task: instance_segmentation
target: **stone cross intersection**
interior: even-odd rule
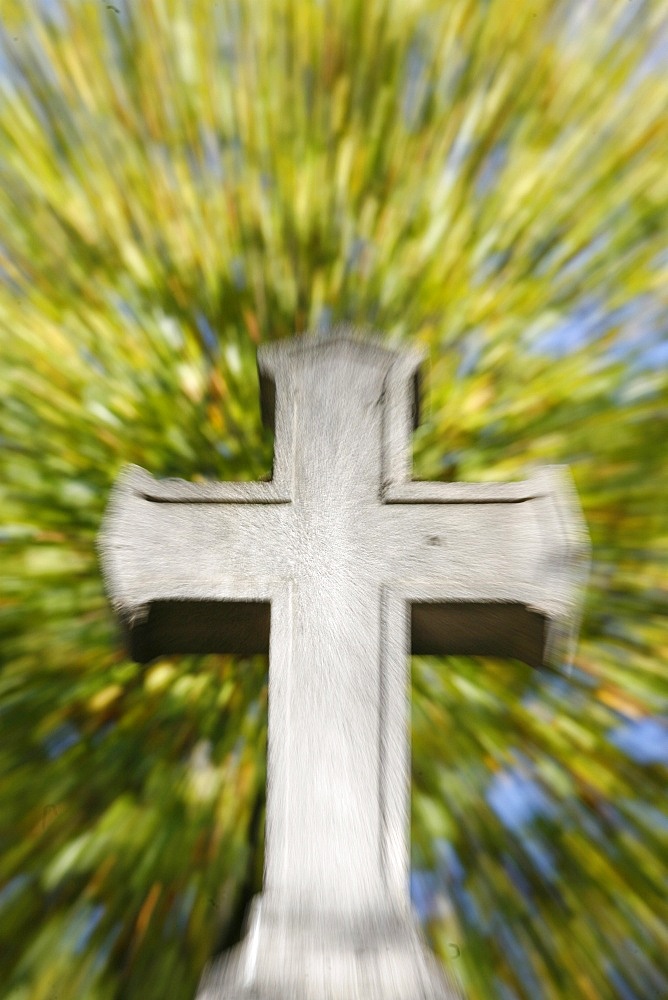
[[[411,434],[417,423],[417,379],[421,356],[416,350],[389,351],[375,341],[336,335],[326,340],[306,336],[261,347],[258,353],[263,419],[275,429],[273,476],[269,483],[158,481],[136,466],[126,471],[115,488],[103,526],[100,549],[111,600],[124,626],[132,656],[143,663],[167,653],[269,653],[269,704],[264,892],[252,904],[248,930],[240,945],[202,980],[199,1000],[258,998],[396,1000],[461,997],[453,977],[438,965],[423,940],[409,904],[409,788],[408,654],[486,654],[518,658],[537,666],[566,655],[572,643],[587,549],[586,534],[568,474],[560,467],[538,470],[526,481],[499,485],[411,481]]]

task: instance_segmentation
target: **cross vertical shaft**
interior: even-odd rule
[[[381,792],[381,699],[383,692],[381,649],[381,584],[375,558],[364,559],[364,541],[377,514],[381,485],[382,406],[385,370],[345,353],[333,355],[324,371],[311,353],[285,375],[281,393],[294,401],[295,430],[291,607],[292,619],[289,714],[272,716],[270,752],[285,760],[284,789],[275,788],[275,799],[286,795],[291,807],[280,811],[283,827],[271,815],[275,801],[270,800],[270,834],[286,847],[268,852],[266,893],[279,885],[282,899],[294,898],[294,906],[340,913],[377,910],[386,904],[387,890],[382,856],[384,812]]]

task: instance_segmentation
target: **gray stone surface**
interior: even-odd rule
[[[419,933],[409,900],[409,810],[408,653],[483,653],[520,658],[536,666],[567,656],[576,631],[579,596],[589,555],[586,532],[567,472],[558,466],[534,472],[526,482],[478,485],[411,481],[411,433],[417,421],[417,378],[421,356],[416,351],[391,352],[373,341],[338,336],[324,340],[306,337],[265,346],[258,351],[263,417],[276,431],[272,482],[193,484],[178,480],[157,481],[136,466],[126,471],[113,492],[99,544],[111,600],[124,626],[133,656],[143,662],[169,652],[269,652],[269,725],[264,891],[251,909],[248,931],[239,947],[203,979],[199,1000],[248,997],[359,1000],[460,997],[455,981],[435,962]]]

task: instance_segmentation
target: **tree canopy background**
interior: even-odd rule
[[[415,478],[482,480],[523,478],[530,464],[569,463],[591,533],[594,561],[574,663],[547,675],[503,660],[413,658],[412,892],[434,946],[465,981],[471,1000],[653,1000],[668,994],[666,876],[668,453],[668,12],[664,1],[456,0],[161,0],[43,3],[3,1],[0,72],[0,671],[2,848],[0,866],[0,995],[8,1000],[189,999],[208,956],[234,938],[246,903],[261,881],[266,731],[266,661],[174,656],[141,668],[126,659],[103,590],[94,543],[111,485],[126,462],[141,464],[159,477],[256,479],[270,472],[272,441],[259,422],[256,344],[344,320],[381,329],[391,344],[420,343],[429,350],[423,427],[415,434]]]

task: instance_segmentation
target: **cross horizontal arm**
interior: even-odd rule
[[[577,629],[582,586],[588,565],[589,547],[587,535],[567,471],[559,466],[537,470],[527,482],[500,484],[457,484],[411,482],[393,486],[386,498],[388,523],[394,525],[387,534],[406,538],[401,568],[396,574],[406,598],[412,605],[414,652],[452,653],[485,653],[519,658],[539,666],[571,654],[570,642]]]
[[[202,486],[182,481],[157,481],[139,467],[129,467],[115,486],[101,532],[100,549],[111,600],[126,631],[132,655],[143,662],[168,652],[267,652],[269,639],[269,604],[279,577],[284,575],[290,505],[281,500],[273,483],[221,483]]]

